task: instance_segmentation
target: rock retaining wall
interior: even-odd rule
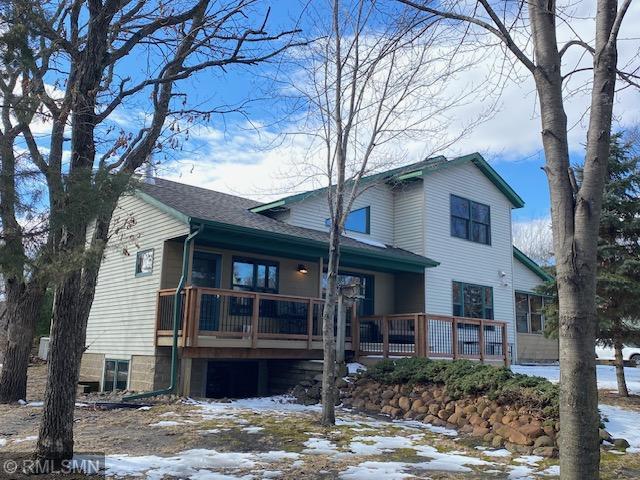
[[[448,396],[445,387],[432,385],[383,385],[362,377],[342,390],[342,402],[344,406],[376,414],[385,414],[395,419],[409,419],[450,428],[477,438],[497,448],[506,448],[514,452],[551,457],[557,456],[557,439],[559,431],[559,423],[553,420],[545,419],[537,412],[533,412],[524,407],[520,408],[500,404],[485,397],[478,397],[455,400]]]

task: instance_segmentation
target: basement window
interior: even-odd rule
[[[108,392],[120,390],[126,390],[128,385],[129,361],[125,360],[107,359],[105,361],[105,365],[103,387],[103,391]]]

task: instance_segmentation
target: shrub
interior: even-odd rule
[[[498,368],[465,360],[450,361],[411,357],[397,360],[384,360],[369,369],[365,375],[378,382],[386,384],[436,384],[446,386],[447,393],[453,400],[468,396],[484,395],[503,404],[523,406],[542,411],[548,417],[557,418],[559,414],[559,387],[543,378],[517,374],[506,368]]]

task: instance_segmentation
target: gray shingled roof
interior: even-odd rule
[[[248,210],[261,203],[252,200],[207,189],[184,184],[160,178],[154,178],[153,183],[145,182],[140,182],[137,188],[161,203],[193,219],[215,222],[248,228],[264,232],[269,232],[323,242],[328,244],[329,233],[291,225]],[[424,264],[425,261],[436,265],[437,262],[405,250],[389,246],[385,248],[362,242],[346,236],[340,241],[343,246],[355,248],[368,253],[376,252],[385,257],[393,256],[401,260]]]

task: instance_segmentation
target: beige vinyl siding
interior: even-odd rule
[[[465,164],[452,168],[446,168],[429,174],[424,177],[425,226],[425,255],[441,263],[438,267],[426,269],[425,279],[426,311],[435,314],[452,315],[452,282],[457,281],[493,287],[494,319],[509,322],[508,334],[509,342],[513,343],[515,339],[511,227],[511,203],[498,188],[472,164]],[[490,206],[491,226],[491,245],[486,245],[450,236],[450,197],[451,193]],[[505,276],[501,277],[499,272],[504,272]]]
[[[94,301],[89,317],[87,331],[87,352],[117,355],[153,355],[155,351],[155,322],[157,290],[161,287],[161,279],[165,240],[187,234],[190,228],[168,214],[132,195],[127,195],[120,199],[109,231],[113,231],[128,218],[135,218],[135,225],[112,236],[107,246],[98,277]],[[153,271],[150,275],[135,277],[136,253],[146,249],[154,249]]]
[[[557,339],[545,338],[543,334],[517,333],[517,360],[520,362],[540,362],[557,361],[559,358],[559,347]],[[514,279],[514,291],[535,292],[536,288],[544,283],[542,279],[514,257],[513,263]]]
[[[355,232],[347,232],[354,238],[369,238],[387,244],[393,244],[393,194],[390,188],[385,184],[370,187],[363,191],[355,200],[351,211],[370,206],[370,234],[363,234]],[[275,217],[289,224],[324,231],[328,231],[324,221],[329,217],[329,213],[326,196],[321,193],[290,205],[290,212],[288,216],[281,214]]]
[[[543,284],[543,280],[518,260],[515,257],[513,261],[514,289],[517,291],[534,292],[535,288]]]
[[[394,215],[393,219],[394,237],[394,246],[405,249],[412,252],[420,255],[424,254],[424,208],[423,183],[420,179],[412,182],[400,185],[394,189],[393,195],[394,201]]]

